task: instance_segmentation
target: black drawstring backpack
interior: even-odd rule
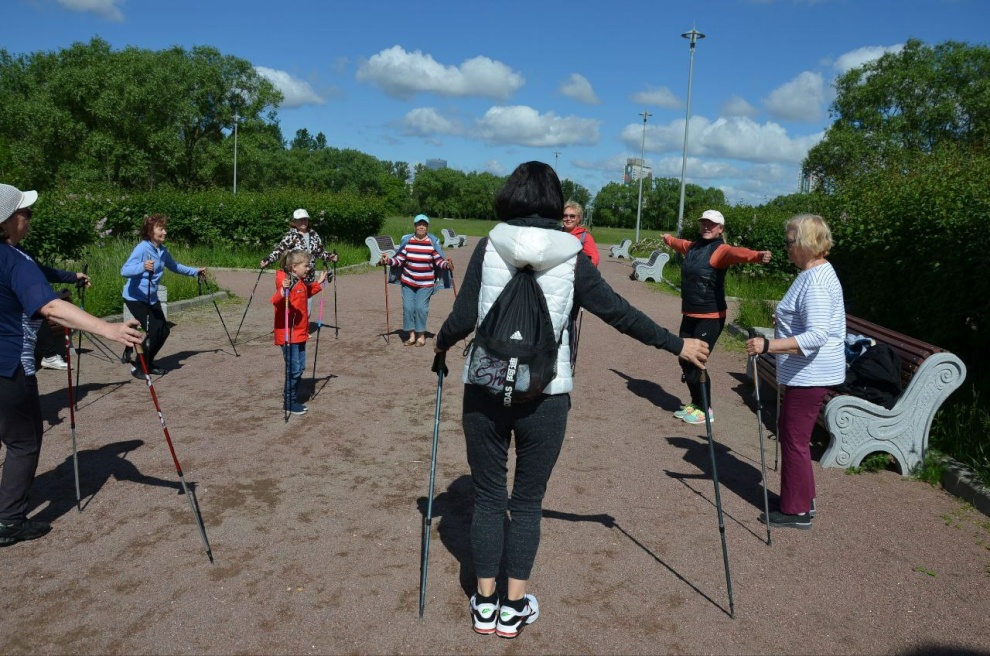
[[[560,337],[555,334],[545,296],[535,279],[533,268],[528,266],[518,270],[500,294],[476,330],[474,338],[469,346],[468,382],[486,388],[492,395],[500,398],[505,406],[528,402],[540,396],[555,376]]]

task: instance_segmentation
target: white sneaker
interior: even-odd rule
[[[61,355],[52,355],[54,356],[44,357],[41,361],[41,367],[49,369],[60,370],[65,370],[69,367]]]
[[[527,603],[522,611],[517,611],[509,606],[504,604],[500,606],[496,628],[496,634],[503,638],[515,638],[523,627],[533,623],[539,616],[539,605],[534,595],[526,594],[524,598]]]
[[[477,602],[477,593],[470,598],[470,606],[474,631],[480,634],[487,635],[495,633],[497,620],[499,615],[499,605],[497,599],[495,603]]]

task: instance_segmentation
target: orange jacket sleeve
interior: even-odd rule
[[[734,264],[751,263],[759,263],[761,258],[760,252],[741,247],[736,247],[726,244],[722,244],[715,250],[710,259],[710,264],[717,269],[725,269]]]

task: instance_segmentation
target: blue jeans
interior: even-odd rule
[[[408,332],[413,331],[420,333],[425,332],[428,317],[430,300],[434,291],[434,287],[418,288],[402,285],[403,311],[403,330]]]
[[[295,402],[298,383],[301,378],[306,366],[306,343],[299,343],[281,346],[283,357],[287,365],[288,374],[284,389],[284,398],[287,405]]]

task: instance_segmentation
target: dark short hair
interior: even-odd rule
[[[167,216],[163,214],[155,214],[147,217],[145,219],[140,232],[141,239],[144,240],[150,241],[153,233],[154,228],[158,225],[165,226],[168,220]]]
[[[562,219],[564,199],[559,179],[550,165],[536,161],[531,161],[519,165],[513,172],[495,198],[494,207],[497,219],[503,221],[515,218],[536,216],[557,220]]]

